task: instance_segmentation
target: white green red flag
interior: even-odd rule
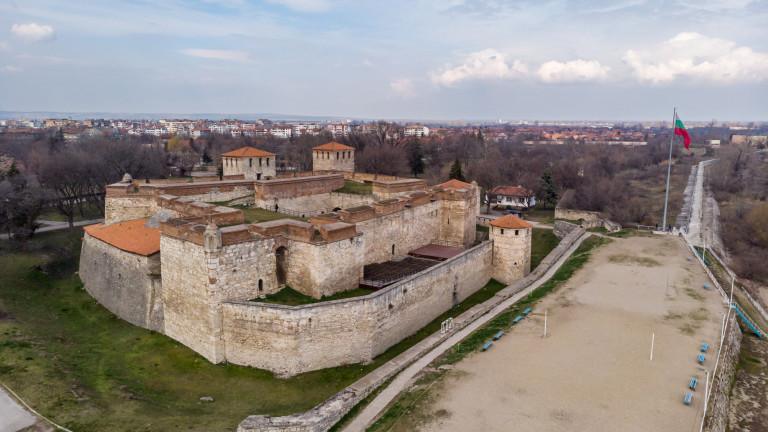
[[[690,148],[691,139],[689,134],[685,126],[681,120],[675,115],[674,134],[684,138],[684,146],[686,150]]]

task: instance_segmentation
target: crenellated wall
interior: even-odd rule
[[[254,207],[270,210],[301,217],[310,217],[331,212],[337,209],[341,209],[370,204],[376,200],[373,195],[354,194],[334,192],[316,194],[303,196],[280,198],[255,199]]]
[[[263,368],[285,376],[346,364],[366,362],[401,340],[417,331],[432,320],[485,285],[490,278],[492,246],[488,241],[457,256],[370,295],[302,306],[288,306],[248,302],[227,302],[222,305],[223,335],[227,362]]]
[[[160,209],[159,198],[164,195],[182,199],[184,203],[197,202],[224,202],[253,196],[253,181],[243,180],[226,180],[217,182],[159,183],[141,183],[133,181],[120,182],[107,186],[105,200],[105,224],[111,224],[123,221],[150,217]]]

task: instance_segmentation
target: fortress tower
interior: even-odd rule
[[[249,146],[245,146],[220,155],[222,158],[223,176],[238,175],[243,175],[246,180],[262,180],[274,178],[276,175],[276,159],[275,154]]]
[[[313,171],[335,171],[354,172],[354,158],[355,148],[335,142],[330,142],[313,148]]]
[[[531,264],[530,260],[532,239],[532,226],[528,223],[511,214],[496,219],[490,222],[490,238],[493,243],[493,278],[508,285],[518,279],[525,277],[530,271]]]

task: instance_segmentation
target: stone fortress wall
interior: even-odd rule
[[[307,222],[286,219],[245,225],[242,210],[207,203],[250,198],[264,205],[336,194],[347,174],[327,173],[265,180],[230,180],[195,183],[137,183],[128,178],[107,188],[105,225],[119,230],[125,224],[137,224],[155,237],[156,247],[142,256],[104,241],[86,236],[81,257],[81,276],[89,292],[110,310],[131,323],[167,334],[215,363],[225,361],[264,368],[285,376],[348,363],[367,362],[485,285],[499,266],[515,265],[515,278],[529,271],[530,236],[517,238],[529,247],[496,247],[493,240],[476,245],[475,222],[479,209],[478,185],[452,181],[429,189],[422,180],[374,179],[374,188],[381,195],[365,197],[367,203],[315,216]],[[431,243],[464,247],[465,252],[370,295],[297,307],[260,303],[258,299],[289,286],[308,296],[319,298],[359,287],[365,265],[402,258],[410,251]]]
[[[85,282],[85,290],[101,304],[121,318],[135,325],[161,332],[164,326],[163,319],[162,289],[160,275],[160,254],[156,253],[149,256],[144,256],[119,249],[86,233],[84,233],[79,269],[79,277]]]
[[[345,364],[367,362],[404,338],[416,332],[432,320],[485,285],[489,280],[492,250],[490,242],[485,242],[457,256],[390,286],[365,296],[301,306],[288,306],[260,303],[233,301],[222,303],[223,338],[228,362],[271,370],[284,376]]]

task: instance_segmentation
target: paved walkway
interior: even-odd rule
[[[34,425],[37,421],[36,417],[27,411],[21,406],[9,395],[5,391],[1,386],[0,389],[0,432],[15,432]]]
[[[690,219],[686,236],[691,243],[697,246],[702,246],[704,242],[703,232],[704,228],[704,204],[706,199],[704,187],[705,173],[707,167],[716,161],[716,159],[709,160],[700,162],[697,168],[696,180],[691,199],[692,203]]]
[[[41,233],[60,230],[68,229],[69,227],[68,222],[57,221],[41,220],[36,221],[43,225],[35,231],[36,234]],[[75,227],[90,225],[103,222],[103,219],[93,219],[91,220],[78,221],[74,223]],[[1,234],[0,239],[4,240],[8,240],[8,234]]]
[[[588,233],[574,243],[552,267],[540,278],[527,288],[503,302],[490,311],[462,329],[416,361],[397,375],[389,385],[385,388],[362,410],[348,426],[344,428],[342,432],[363,432],[377,417],[399,394],[410,386],[413,380],[420,371],[439,356],[468,336],[473,332],[529,294],[550,279],[554,274],[590,234]]]

